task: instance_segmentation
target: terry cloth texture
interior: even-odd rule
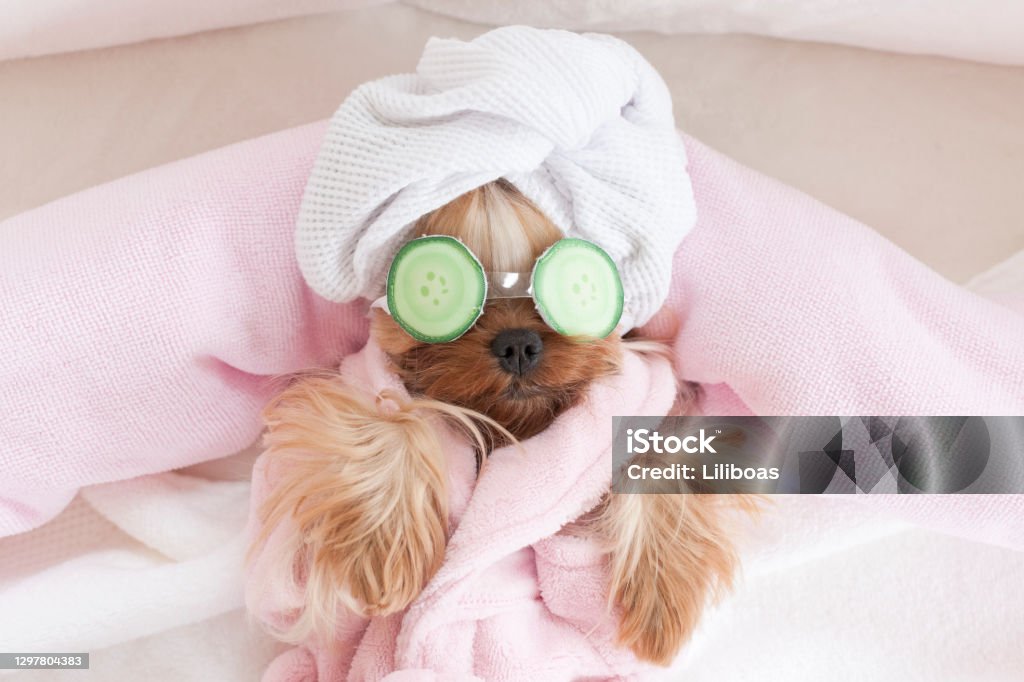
[[[336,650],[330,651],[311,640],[282,655],[268,669],[263,682],[350,680],[494,682],[526,680],[633,679],[654,669],[616,645],[618,615],[607,607],[608,564],[597,543],[559,530],[595,507],[611,483],[612,414],[666,414],[676,397],[676,383],[668,360],[625,352],[622,374],[596,382],[585,398],[537,436],[492,452],[477,479],[474,453],[465,439],[439,424],[437,433],[447,460],[453,530],[439,571],[405,612],[368,620],[350,611],[340,615]],[[285,628],[298,617],[303,601],[302,589],[278,551],[296,531],[290,520],[278,525],[254,557],[246,582],[246,600],[251,611],[263,622]],[[338,380],[372,398],[384,389],[406,393],[381,348],[371,339],[366,348],[344,360]],[[249,533],[256,538],[260,508],[286,465],[262,456],[254,468]]]

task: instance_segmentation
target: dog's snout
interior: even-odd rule
[[[520,376],[524,375],[539,363],[543,350],[543,343],[541,338],[535,331],[524,329],[505,329],[497,335],[491,345],[492,354],[498,359],[499,364],[505,371]]]

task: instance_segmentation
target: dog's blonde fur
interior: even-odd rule
[[[262,529],[254,550],[283,522],[296,527],[280,564],[304,591],[304,606],[294,626],[277,635],[293,642],[313,636],[329,644],[339,609],[348,608],[370,616],[400,612],[412,602],[440,566],[449,532],[445,462],[436,430],[442,423],[459,427],[475,442],[481,456],[496,445],[537,434],[579,398],[591,380],[618,371],[624,341],[615,337],[583,345],[548,331],[527,301],[497,301],[466,336],[450,344],[426,346],[409,337],[387,315],[377,314],[371,329],[414,397],[387,409],[333,375],[299,378],[266,409],[268,458],[281,478],[261,509]],[[723,524],[723,504],[712,495],[609,494],[597,509],[575,525],[574,532],[592,535],[608,549],[610,603],[620,615],[619,641],[645,660],[667,665],[690,636],[705,605],[731,582],[736,561]],[[562,236],[557,228],[509,184],[499,180],[456,199],[419,221],[418,233],[458,236],[481,260],[487,270],[528,272],[539,254]],[[556,360],[529,381],[511,385],[482,348],[501,325],[525,326],[545,335],[545,355]],[[660,350],[649,341],[637,341],[636,351]],[[494,398],[515,391],[515,399]]]
[[[720,597],[732,582],[737,560],[722,520],[723,506],[715,496],[671,493],[622,493],[607,496],[599,509],[597,527],[608,545],[611,571],[610,600],[620,610],[619,641],[642,659],[667,666],[694,630],[705,606]]]
[[[448,534],[447,472],[437,430],[441,421],[463,430],[482,453],[490,446],[484,428],[503,430],[485,416],[432,399],[405,399],[386,391],[372,401],[334,377],[310,376],[295,381],[264,410],[267,431],[265,440],[272,467],[280,477],[262,507],[262,531],[254,547],[261,545],[276,526],[289,521],[296,531],[279,562],[304,590],[304,606],[294,625],[276,634],[285,641],[300,642],[311,636],[329,645],[342,607],[368,616],[385,615],[405,609],[441,564]]]
[[[560,230],[553,224],[510,184],[500,179],[457,198],[440,209],[424,216],[419,223],[420,233],[456,237],[468,245],[489,271],[501,272],[529,272],[539,254],[563,236]]]

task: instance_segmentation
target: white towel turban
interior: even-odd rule
[[[469,42],[432,38],[428,42],[414,74],[396,75],[361,85],[334,114],[305,191],[297,225],[297,262],[313,291],[330,300],[374,299],[383,293],[389,261],[412,233],[414,221],[460,195],[495,179],[507,178],[566,234],[593,241],[605,249],[619,267],[625,292],[622,331],[649,321],[665,300],[669,286],[673,253],[696,219],[684,148],[674,125],[670,94],[657,72],[628,44],[609,36],[514,26],[493,30]]]

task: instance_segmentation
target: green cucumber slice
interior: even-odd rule
[[[535,305],[546,323],[562,335],[603,338],[609,335],[618,324],[622,314],[624,299],[623,289],[617,268],[609,255],[596,244],[577,238],[566,238],[555,243],[538,260],[534,268],[531,283]]]
[[[475,256],[457,239],[446,236],[425,236],[406,243],[392,261],[387,280],[387,302],[390,313],[403,329],[417,340],[428,343],[441,343],[455,340],[471,328],[482,313],[487,287],[482,266]]]

